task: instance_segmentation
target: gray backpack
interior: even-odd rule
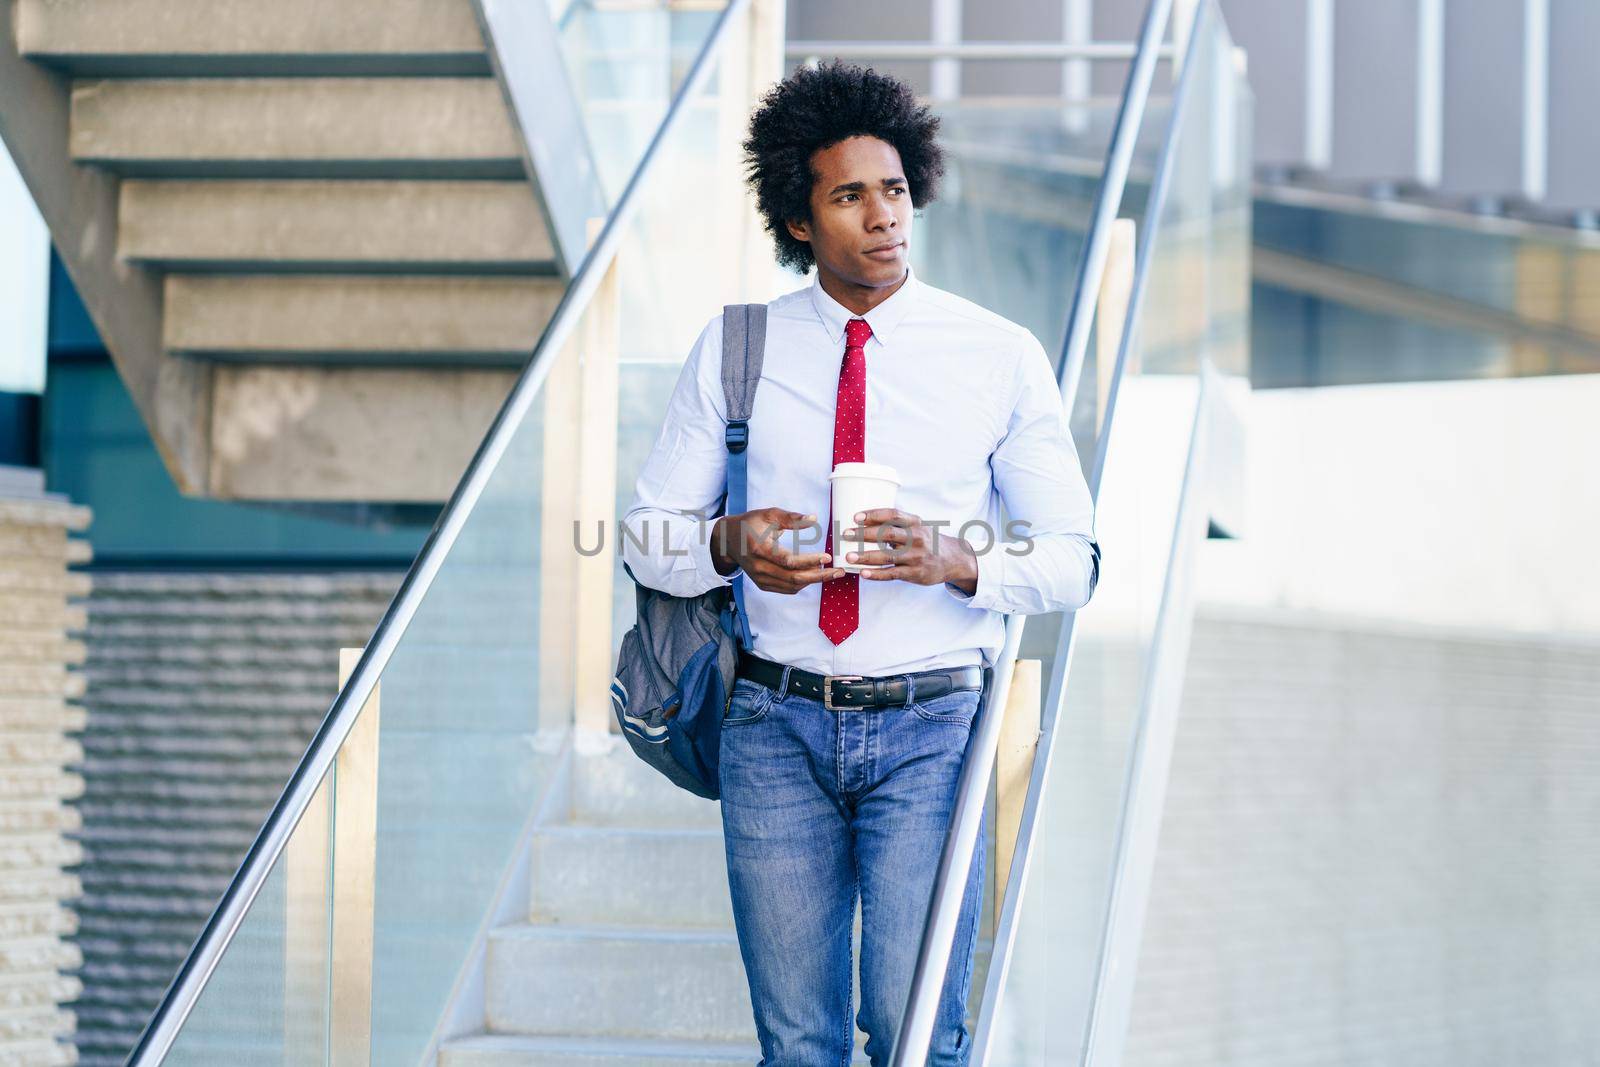
[[[718,770],[721,721],[732,691],[738,648],[750,648],[751,636],[744,607],[743,576],[694,597],[677,597],[643,586],[624,563],[637,595],[637,624],[624,635],[611,691],[613,709],[622,733],[636,754],[682,788],[709,799],[719,799]],[[723,314],[722,380],[728,416],[725,431],[728,460],[726,492],[714,517],[746,511],[748,423],[761,373],[767,313],[766,304],[726,305]]]

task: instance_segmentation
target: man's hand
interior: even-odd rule
[[[772,507],[719,518],[712,528],[711,547],[713,563],[720,574],[730,574],[737,565],[761,590],[793,595],[809,584],[842,577],[848,572],[828,565],[833,561],[827,552],[795,553],[778,544],[783,530],[817,528],[816,517]]]
[[[976,591],[977,575],[976,553],[963,538],[941,535],[937,529],[925,526],[919,517],[893,508],[881,508],[860,513],[859,525],[845,529],[841,537],[879,543],[879,549],[847,552],[845,562],[867,565],[893,564],[860,572],[862,578],[876,581],[905,580],[924,586],[948,582],[970,596]]]

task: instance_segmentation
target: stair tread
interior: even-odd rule
[[[564,822],[538,828],[533,836],[534,866],[528,913],[534,922],[578,926],[593,924],[726,929],[733,925],[726,870],[724,837],[719,826],[585,824]],[[645,885],[672,886],[673,892],[657,894],[639,891]]]
[[[661,838],[684,837],[702,840],[721,839],[723,835],[720,829],[711,827],[691,826],[680,828],[668,826],[633,826],[611,823],[589,823],[574,821],[568,821],[541,826],[534,833],[551,836],[589,837],[600,836]]]
[[[497,939],[542,940],[611,940],[713,944],[720,945],[737,943],[735,931],[729,928],[661,926],[595,923],[560,924],[536,922],[510,924],[491,930],[491,937]]]
[[[634,1055],[727,1056],[744,1060],[760,1054],[754,1044],[739,1042],[724,1042],[666,1038],[644,1038],[550,1035],[478,1034],[446,1041],[443,1046],[448,1049],[513,1050],[564,1052],[571,1051],[601,1051],[618,1055]]]
[[[475,1033],[466,1037],[450,1038],[439,1049],[445,1053],[493,1053],[560,1056],[587,1056],[632,1064],[648,1057],[657,1059],[746,1064],[761,1058],[762,1050],[754,1041],[698,1041],[687,1038],[573,1037],[563,1035],[535,1035],[519,1033]],[[861,1051],[858,1044],[853,1062],[867,1063],[866,1053]]]
[[[720,828],[720,804],[695,796],[673,785],[663,776],[641,760],[620,739],[609,752],[582,755],[574,765],[574,788],[571,808],[564,821],[575,825],[654,826],[673,828]]]

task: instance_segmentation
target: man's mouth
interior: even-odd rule
[[[897,242],[867,250],[865,254],[874,258],[887,260],[893,258],[904,245],[904,242]]]

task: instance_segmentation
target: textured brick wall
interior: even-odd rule
[[[82,1064],[120,1065],[231,877],[336,692],[338,647],[364,645],[399,581],[398,573],[283,575],[97,572],[88,608],[82,813],[81,922],[77,939],[83,958],[77,1041]]]
[[[1600,643],[1457,633],[1274,612],[1212,609],[1196,629],[1142,957],[1127,1063],[1130,1067],[1394,1064],[1415,1067],[1600,1064],[1600,756]]]
[[[78,826],[79,814],[69,803],[83,788],[82,778],[66,769],[81,757],[81,748],[68,734],[82,726],[84,711],[71,702],[83,692],[83,677],[74,666],[83,660],[84,645],[70,636],[83,629],[83,607],[74,602],[87,591],[88,578],[67,568],[88,558],[88,546],[66,535],[88,525],[89,511],[43,495],[24,499],[0,498],[0,742],[0,1064],[56,1065],[76,1062],[71,1040],[75,1016],[67,1006],[79,993],[79,980],[64,973],[79,964],[78,948],[69,940],[77,926],[69,906],[80,890],[78,879],[66,870],[80,855],[78,846],[65,836]]]

